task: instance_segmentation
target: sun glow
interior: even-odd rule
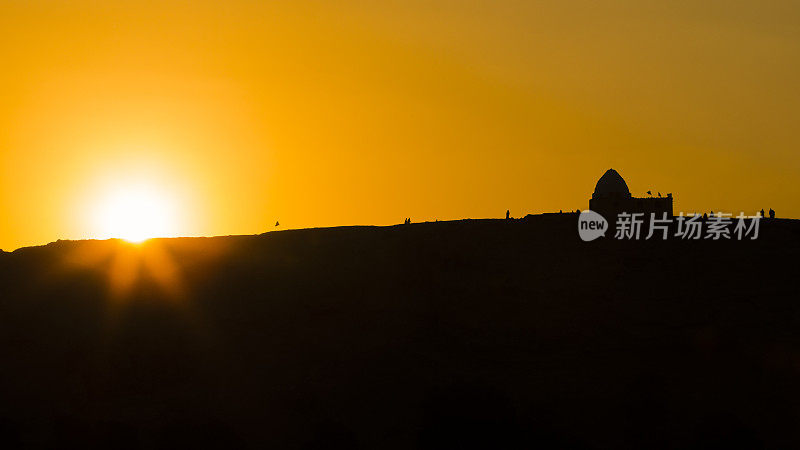
[[[176,235],[175,206],[164,193],[147,186],[128,186],[110,191],[98,205],[95,214],[95,220],[98,233],[100,238],[119,238],[132,242],[142,242],[153,237],[168,237]]]

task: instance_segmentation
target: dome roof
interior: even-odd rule
[[[613,169],[610,169],[604,173],[597,183],[592,197],[595,198],[609,195],[626,197],[627,198],[631,197],[629,189],[625,181],[618,172]]]

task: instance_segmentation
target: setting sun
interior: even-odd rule
[[[106,238],[119,238],[132,242],[141,242],[149,238],[173,236],[176,231],[174,212],[174,207],[165,194],[150,187],[142,186],[130,186],[110,191],[106,197],[99,204],[95,213],[95,220],[99,236]]]

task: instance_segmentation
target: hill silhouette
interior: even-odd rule
[[[800,252],[800,222],[780,219],[764,221],[759,239],[752,241],[579,241],[575,214],[555,214],[516,220],[470,220],[385,227],[356,227],[279,231],[256,236],[160,239],[136,246],[119,241],[65,241],[0,254],[0,441],[29,447],[140,448],[398,448],[674,448],[787,447],[799,444],[800,308],[797,301],[796,267]]]

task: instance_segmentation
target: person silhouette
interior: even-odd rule
[[[707,213],[704,213],[702,219],[705,220],[709,217],[708,216]]]
[[[510,210],[507,210],[506,213],[506,219],[508,220],[510,217]]]
[[[760,211],[760,215],[762,218],[765,217],[765,212],[763,208]]]
[[[769,214],[770,219],[774,219],[775,217],[775,211],[771,208],[770,207]]]

